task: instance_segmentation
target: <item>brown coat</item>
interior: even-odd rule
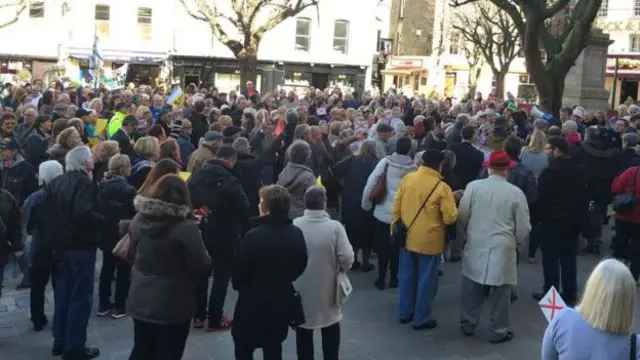
[[[214,158],[216,152],[214,148],[207,144],[203,144],[191,154],[188,161],[187,167],[187,171],[193,173],[201,168],[204,164],[207,161]]]

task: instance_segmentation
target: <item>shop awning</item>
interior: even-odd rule
[[[106,49],[102,49],[101,53],[104,61],[108,61],[126,63],[158,63],[168,58],[168,53],[164,52],[130,51],[125,51]],[[71,47],[69,50],[69,56],[77,59],[88,60],[92,53],[92,48],[77,48]]]
[[[397,67],[392,67],[388,69],[381,70],[381,73],[385,75],[411,75],[420,73],[425,72],[426,74],[427,70],[426,69],[421,67],[407,66],[395,66]]]

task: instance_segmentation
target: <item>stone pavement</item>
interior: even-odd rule
[[[491,344],[486,340],[489,303],[485,307],[484,319],[475,337],[469,338],[462,335],[459,329],[460,303],[460,264],[446,263],[444,267],[444,276],[440,278],[440,287],[433,309],[435,318],[440,322],[437,330],[415,331],[408,325],[400,325],[397,320],[397,290],[380,291],[374,288],[375,272],[364,274],[357,272],[349,274],[355,289],[351,298],[345,307],[341,328],[342,337],[341,360],[500,360],[509,359],[526,360],[540,359],[540,345],[546,322],[536,302],[529,295],[541,287],[541,265],[520,264],[518,291],[520,298],[512,307],[512,327],[516,335],[511,342],[497,345]],[[19,304],[9,312],[0,313],[0,360],[41,360],[54,359],[50,356],[51,336],[49,329],[39,333],[32,332],[27,310],[21,310],[29,303],[19,297],[24,295],[14,293],[13,297]],[[88,331],[88,343],[101,349],[102,355],[99,359],[127,360],[132,344],[132,323],[130,318],[118,320],[92,317]],[[229,333],[208,334],[201,331],[191,330],[184,359],[195,360],[233,360],[233,342]],[[579,257],[579,286],[583,284],[599,257],[588,255]],[[295,335],[291,332],[284,346],[284,359],[295,359]],[[230,290],[227,302],[227,312],[232,314],[237,294]],[[321,359],[320,335],[316,333],[316,358]],[[256,351],[256,359],[262,359],[261,351]],[[48,314],[52,313],[51,302],[48,306]]]

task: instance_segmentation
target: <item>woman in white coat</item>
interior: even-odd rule
[[[340,332],[339,323],[342,317],[341,307],[336,302],[336,288],[338,271],[345,271],[350,268],[354,260],[354,253],[343,226],[340,222],[331,219],[326,210],[326,194],[323,188],[316,186],[311,186],[304,195],[305,210],[303,216],[295,219],[293,223],[303,231],[308,253],[308,264],[303,274],[295,281],[294,286],[300,294],[302,301],[306,322],[296,329],[296,340],[298,360],[314,360],[313,329],[321,329],[322,335],[322,344],[324,360],[339,360]]]

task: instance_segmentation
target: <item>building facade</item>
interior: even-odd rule
[[[128,82],[153,83],[163,65],[171,65],[173,79],[183,84],[190,83],[215,84],[222,92],[238,88],[240,79],[238,64],[230,50],[212,35],[209,25],[190,16],[179,0],[44,0],[31,2],[27,10],[21,13],[17,22],[0,30],[0,36],[8,40],[0,51],[0,65],[6,65],[7,73],[14,74],[16,69],[29,69],[34,78],[42,78],[49,69],[64,68],[65,75],[73,80],[81,80],[86,74],[95,36],[99,37],[105,67],[115,68],[125,63],[129,64]],[[310,85],[321,87],[336,86],[361,92],[371,85],[367,76],[372,64],[372,55],[379,46],[380,26],[378,0],[349,1],[322,0],[317,7],[310,7],[295,17],[286,20],[265,35],[260,45],[257,88],[272,89],[281,86],[287,89],[300,90]],[[13,13],[2,10],[0,16],[10,17]],[[260,20],[265,19],[266,13],[257,15]]]

